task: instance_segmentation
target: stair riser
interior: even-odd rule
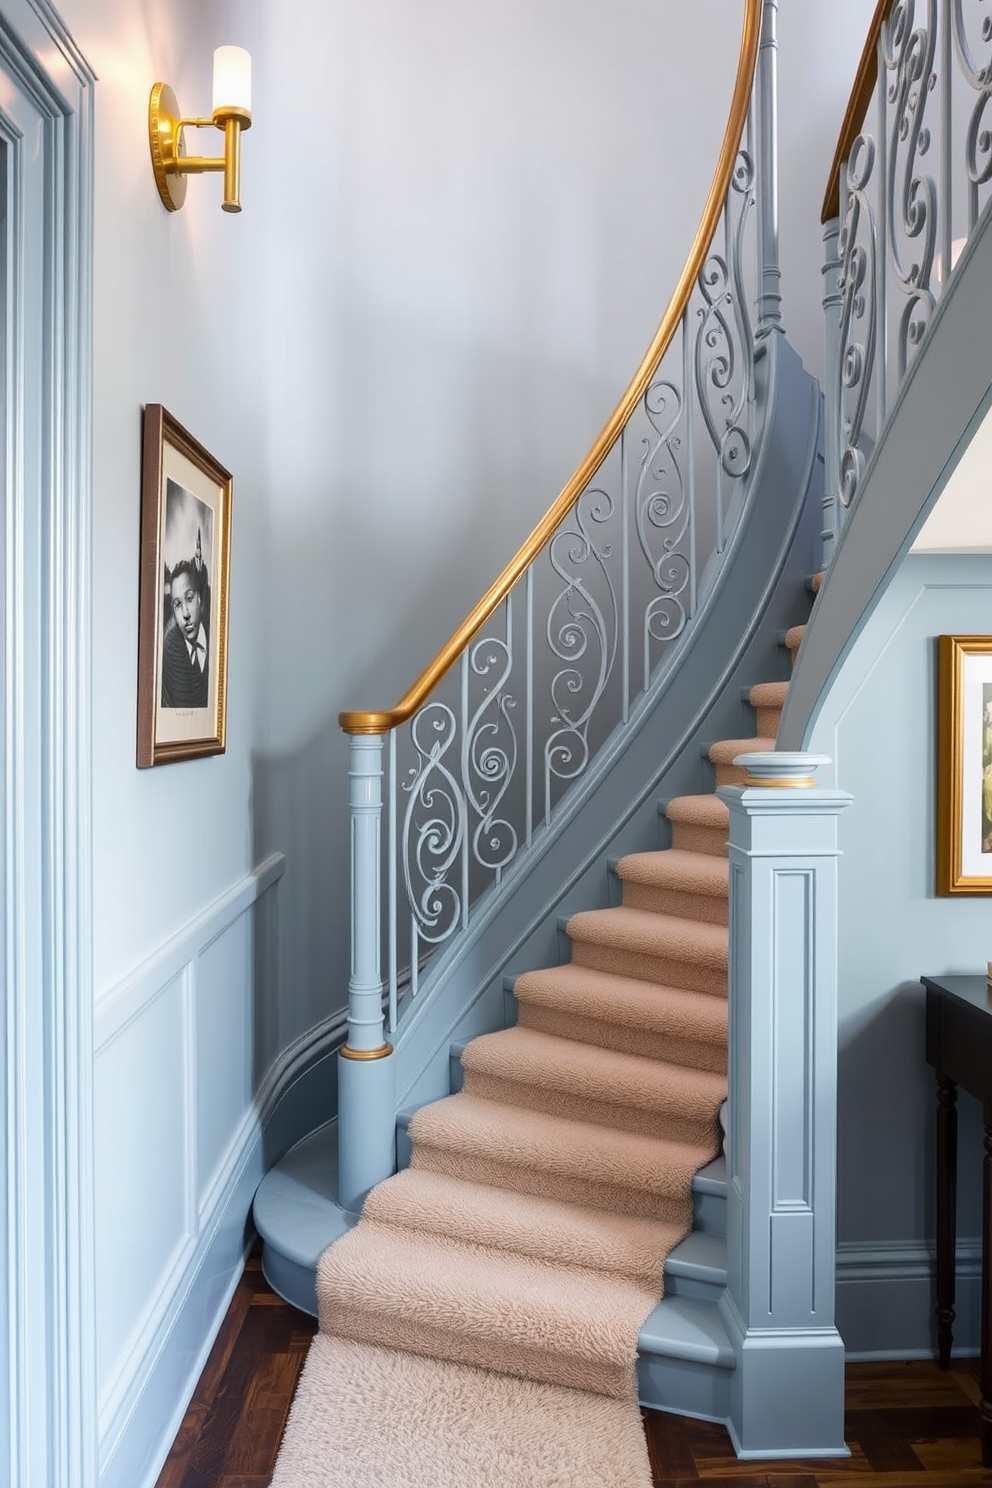
[[[538,1031],[617,1051],[665,1061],[716,1073],[727,1073],[726,1035],[712,1043],[688,1041],[663,1032],[646,1032],[641,1028],[606,1022],[545,1007],[523,1003],[519,1011],[519,1024]]]
[[[369,1309],[337,1304],[326,1307],[321,1303],[321,1328],[339,1336],[378,1346],[485,1368],[492,1366],[493,1346],[489,1337],[463,1333],[400,1317],[388,1312],[376,1313]],[[499,1352],[507,1366],[523,1377],[623,1398],[631,1388],[628,1368],[556,1353],[550,1348],[512,1346],[502,1339]]]
[[[522,1082],[470,1070],[465,1073],[463,1089],[477,1097],[611,1128],[684,1143],[714,1152],[718,1149],[719,1140],[715,1123],[707,1121],[692,1121],[685,1118],[677,1105],[670,1110],[649,1111],[636,1107],[629,1107],[559,1090],[548,1091]]]
[[[728,853],[728,831],[727,827],[713,828],[674,822],[672,826],[672,847],[727,859]]]
[[[433,1148],[420,1143],[416,1153],[416,1166],[472,1182],[539,1197],[547,1197],[550,1179],[540,1170],[442,1148]],[[618,1184],[594,1182],[584,1175],[573,1177],[557,1172],[553,1176],[555,1196],[564,1201],[646,1218],[654,1218],[676,1223],[686,1218],[683,1201],[647,1191],[644,1187],[625,1187]]]
[[[623,890],[623,905],[627,907],[724,926],[728,924],[728,897],[694,894],[670,888],[627,882]]]
[[[647,1353],[641,1350],[637,1362],[638,1396],[640,1404],[648,1408],[681,1414],[705,1420],[724,1422],[729,1418],[731,1405],[730,1394],[733,1371],[717,1366]]]
[[[726,1288],[726,1282],[713,1282],[685,1276],[671,1276],[665,1271],[664,1296],[669,1297],[679,1296],[707,1302],[718,1302]]]
[[[781,707],[770,708],[758,708],[757,713],[757,720],[756,733],[762,736],[776,739],[781,719]]]
[[[573,960],[580,965],[608,973],[617,973],[647,982],[725,997],[727,993],[727,968],[713,969],[684,961],[627,950],[621,956],[616,948],[598,945],[588,942],[573,942]]]
[[[718,788],[722,786],[743,784],[747,773],[742,767],[724,764],[718,764],[714,766],[715,776],[715,786]]]
[[[693,1190],[693,1217],[692,1228],[709,1234],[726,1235],[727,1229],[727,1204],[725,1194],[703,1193]]]

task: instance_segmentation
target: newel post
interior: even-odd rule
[[[837,819],[851,797],[817,785],[815,774],[825,755],[773,753],[738,756],[747,773],[745,785],[719,789],[730,810],[730,1010],[727,1287],[720,1309],[738,1361],[731,1382],[730,1434],[740,1457],[844,1456],[844,1346],[835,1326],[835,1247],[837,1006]]]
[[[823,291],[822,304],[825,320],[824,457],[824,478],[822,540],[822,568],[826,569],[832,560],[835,542],[840,530],[842,511],[840,500],[840,466],[843,371],[841,363],[842,352],[841,319],[843,296],[841,285],[842,262],[839,247],[840,223],[837,217],[824,224],[823,238],[824,244]]]
[[[339,1052],[338,1085],[338,1203],[346,1210],[357,1211],[371,1186],[395,1172],[395,1091],[393,1047],[385,1040],[380,951],[381,882],[382,734],[354,734],[349,736],[350,752],[351,874],[351,961],[347,1042]]]

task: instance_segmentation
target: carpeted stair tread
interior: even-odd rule
[[[735,756],[745,753],[774,751],[775,747],[775,737],[761,736],[747,738],[718,740],[708,748],[708,757],[712,763],[719,765],[732,765]]]
[[[584,967],[573,962],[523,973],[514,981],[514,993],[523,1011],[533,1005],[552,1007],[610,1022],[621,1022],[650,1031],[699,1040],[726,1040],[727,1006],[707,994],[649,984],[637,979]]]
[[[727,1066],[727,1002],[708,993],[664,986],[571,963],[527,972],[515,978],[514,990],[519,1010],[519,1024],[565,1037],[580,1038],[597,1045],[659,1058],[680,1056],[695,1067],[725,1073]]]
[[[749,689],[749,701],[754,708],[781,708],[784,704],[789,685],[788,681],[775,681],[756,684]]]
[[[321,1329],[366,1343],[381,1344],[506,1373],[621,1397],[632,1389],[638,1328],[657,1301],[658,1290],[626,1278],[506,1253],[495,1258],[490,1250],[444,1237],[364,1221],[321,1256],[316,1277]]]
[[[637,1402],[532,1381],[320,1334],[312,1342],[292,1408],[286,1438],[277,1463],[271,1488],[526,1488],[651,1488],[652,1479]]]
[[[544,1196],[515,1193],[457,1179],[422,1168],[406,1168],[376,1187],[365,1200],[363,1217],[404,1230],[434,1231],[459,1241],[536,1258],[555,1256],[563,1265],[602,1270],[627,1277],[656,1289],[659,1284],[662,1256],[680,1239],[682,1227],[654,1219],[608,1213],[604,1210],[562,1203]]]
[[[716,970],[726,970],[728,957],[728,933],[725,927],[620,906],[615,908],[580,911],[569,918],[566,928],[574,947],[588,943],[655,956],[676,957]]]
[[[788,629],[785,636],[785,644],[794,657],[800,646],[805,632],[806,624],[799,624]]]
[[[471,1095],[564,1117],[686,1142],[704,1144],[711,1141],[718,1108],[726,1096],[726,1078],[720,1074],[686,1068],[634,1054],[622,1053],[520,1027],[515,1027],[474,1039],[463,1052],[464,1088]]]
[[[666,817],[674,823],[711,828],[720,828],[729,829],[729,809],[725,802],[713,794],[701,794],[676,797],[668,801],[665,808]]]
[[[718,1144],[694,1145],[606,1128],[545,1113],[509,1107],[462,1092],[417,1110],[409,1126],[413,1147],[411,1167],[423,1167],[455,1177],[595,1207],[614,1208],[619,1212],[684,1224],[687,1232],[691,1215],[690,1185],[694,1172],[715,1154]]]
[[[635,883],[660,888],[670,888],[697,895],[727,898],[728,892],[729,866],[727,862],[702,853],[672,848],[663,850],[625,855],[616,865],[616,872],[624,884]]]

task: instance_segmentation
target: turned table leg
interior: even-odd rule
[[[992,1127],[990,1113],[986,1108],[984,1131],[982,1251],[981,1336],[980,1388],[982,1397],[980,1406],[982,1459],[983,1468],[992,1466],[992,1353],[992,1278],[989,1273],[992,1266]]]
[[[937,1198],[936,1233],[936,1317],[939,1367],[945,1370],[949,1367],[952,1344],[952,1329],[954,1320],[956,1227],[957,1087],[954,1081],[939,1077],[937,1092],[936,1152]]]

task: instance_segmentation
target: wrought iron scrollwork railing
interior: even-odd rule
[[[960,252],[986,208],[992,176],[992,5],[989,0],[880,0],[873,18],[832,165],[822,212],[827,250],[824,307],[827,323],[825,558],[862,486],[867,458],[882,432],[898,389],[915,359]]]
[[[586,460],[515,559],[399,705],[389,711],[341,714],[341,725],[351,736],[353,944],[348,1055],[370,1058],[389,1051],[382,1019],[383,984],[388,987],[388,1033],[399,1025],[401,987],[416,997],[423,958],[467,926],[473,906],[502,879],[554,815],[614,728],[625,722],[686,635],[712,586],[744,507],[760,437],[761,403],[755,388],[755,345],[779,324],[775,191],[775,0],[747,0],[738,75],[719,168],[686,270],[641,366]],[[384,805],[384,851],[379,840]]]

